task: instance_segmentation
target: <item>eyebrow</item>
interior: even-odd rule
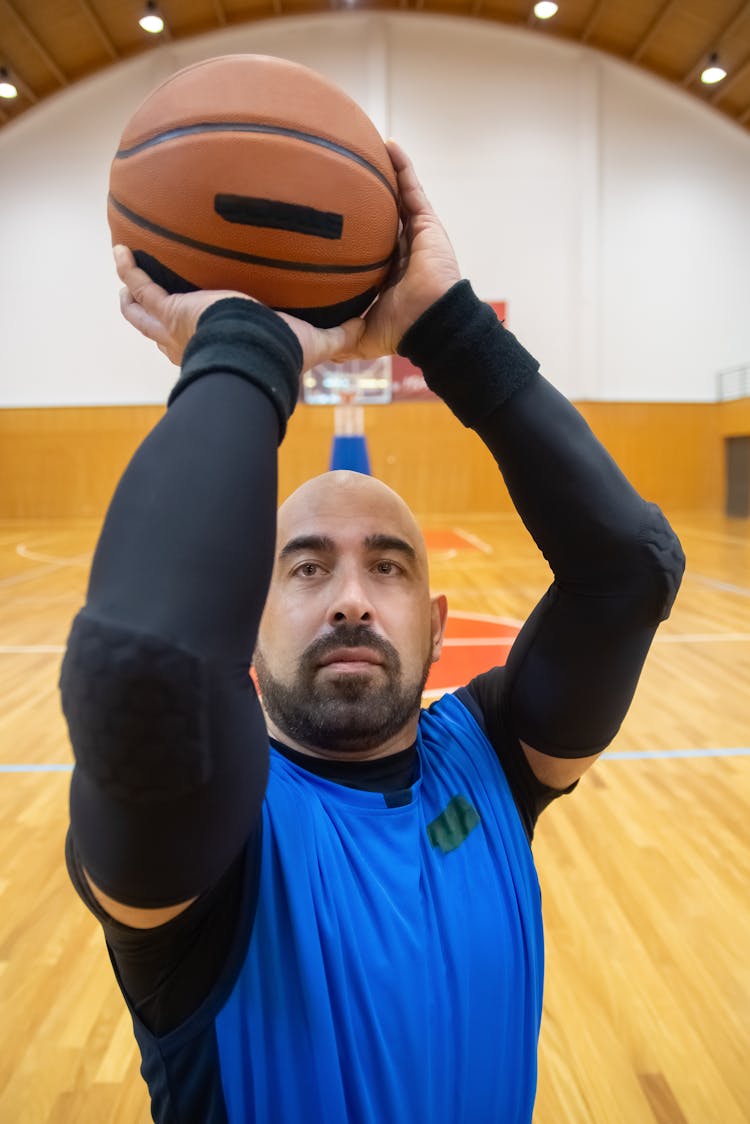
[[[279,552],[279,560],[300,552],[307,551],[322,553],[333,553],[335,549],[335,543],[330,537],[322,535],[303,535],[290,539]],[[383,534],[368,535],[364,540],[364,546],[369,551],[395,551],[405,555],[411,562],[416,562],[417,554],[413,547],[406,541],[396,536]]]
[[[372,551],[393,551],[402,553],[414,563],[417,559],[416,552],[412,546],[404,540],[396,536],[381,534],[367,536],[364,541],[365,548]]]
[[[279,553],[280,560],[290,555],[304,551],[309,551],[321,553],[332,553],[335,549],[335,544],[328,536],[316,535],[301,535],[288,541]]]

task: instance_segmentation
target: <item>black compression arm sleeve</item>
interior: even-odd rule
[[[71,820],[74,843],[84,866],[104,893],[138,908],[170,905],[201,893],[225,871],[257,821],[266,783],[268,752],[265,724],[248,673],[271,573],[275,540],[277,445],[293,403],[302,357],[296,338],[279,317],[257,304],[232,299],[213,306],[201,317],[167,413],[136,452],[113,497],[94,557],[86,605],[74,622],[61,674],[62,699],[76,760],[71,789]]]
[[[682,576],[684,560],[680,544],[660,510],[638,496],[576,409],[538,373],[538,365],[464,281],[457,284],[422,316],[402,340],[399,350],[423,369],[426,380],[464,424],[475,429],[495,457],[518,512],[553,570],[555,581],[528,620],[510,652],[503,698],[518,737],[542,752],[561,757],[582,757],[601,751],[614,736],[628,708],[657,625],[668,616]]]

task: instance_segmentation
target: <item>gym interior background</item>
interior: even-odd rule
[[[479,296],[507,302],[507,325],[540,361],[545,375],[576,403],[643,496],[662,505],[685,544],[689,570],[675,612],[652,656],[632,711],[611,749],[575,795],[543,816],[535,844],[547,924],[548,980],[536,1124],[739,1123],[750,1118],[748,916],[750,742],[750,132],[678,87],[589,45],[517,27],[430,11],[328,11],[312,14],[285,4],[285,14],[166,42],[72,84],[0,128],[0,806],[0,992],[7,1015],[0,1036],[0,1122],[144,1121],[149,1119],[127,1012],[118,995],[99,930],[68,886],[62,858],[70,752],[56,696],[57,670],[70,621],[83,600],[87,567],[108,499],[132,451],[160,416],[176,371],[120,319],[105,211],[109,165],[124,123],[141,100],[168,75],[198,59],[243,51],[284,56],[318,70],[348,90],[386,135],[405,146]],[[439,402],[366,407],[365,426],[373,472],[399,491],[434,535],[433,578],[460,614],[522,621],[550,578],[514,513],[490,456]],[[334,408],[301,405],[280,453],[280,499],[328,464]],[[643,2],[627,8],[643,24],[674,5]],[[733,31],[750,51],[750,5],[724,4],[746,14]],[[456,532],[483,545],[472,552],[456,548]],[[438,532],[454,531],[447,550]]]

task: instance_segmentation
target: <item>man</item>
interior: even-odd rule
[[[404,210],[404,245],[398,275],[366,318],[324,332],[231,294],[166,295],[119,249],[124,317],[183,367],[166,415],[137,451],[112,500],[94,559],[86,605],[74,622],[60,682],[75,755],[67,861],[76,888],[103,925],[115,972],[133,1016],[156,1121],[286,1124],[528,1124],[533,1110],[543,968],[540,896],[529,845],[538,812],[577,781],[615,734],[629,705],[656,627],[669,613],[685,564],[678,542],[659,510],[638,497],[572,406],[538,374],[538,365],[461,280],[452,249],[402,150],[390,146]],[[431,386],[494,454],[518,510],[554,572],[554,583],[524,625],[507,662],[420,713],[420,692],[440,649],[446,617],[445,598],[430,598],[424,540],[404,503],[382,483],[355,474],[330,473],[304,484],[275,514],[276,448],[297,397],[299,372],[325,359],[386,354],[398,349],[422,367]],[[253,653],[265,716],[246,673]]]

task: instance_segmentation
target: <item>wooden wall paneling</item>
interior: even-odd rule
[[[163,414],[163,408],[155,406],[113,406],[0,410],[0,518],[21,518],[83,516],[103,516],[117,482],[136,447]]]
[[[0,518],[101,517],[132,452],[164,413],[161,406],[115,406],[0,410]],[[726,403],[662,403],[578,402],[579,409],[638,490],[667,510],[722,511],[724,492],[724,436],[750,433],[750,398]],[[365,426],[373,472],[400,493],[417,513],[508,513],[513,509],[492,458],[477,437],[463,427],[441,403],[427,402],[365,408]],[[328,468],[334,424],[332,407],[300,406],[291,420],[287,437],[280,449],[279,494],[281,500],[306,479]]]

